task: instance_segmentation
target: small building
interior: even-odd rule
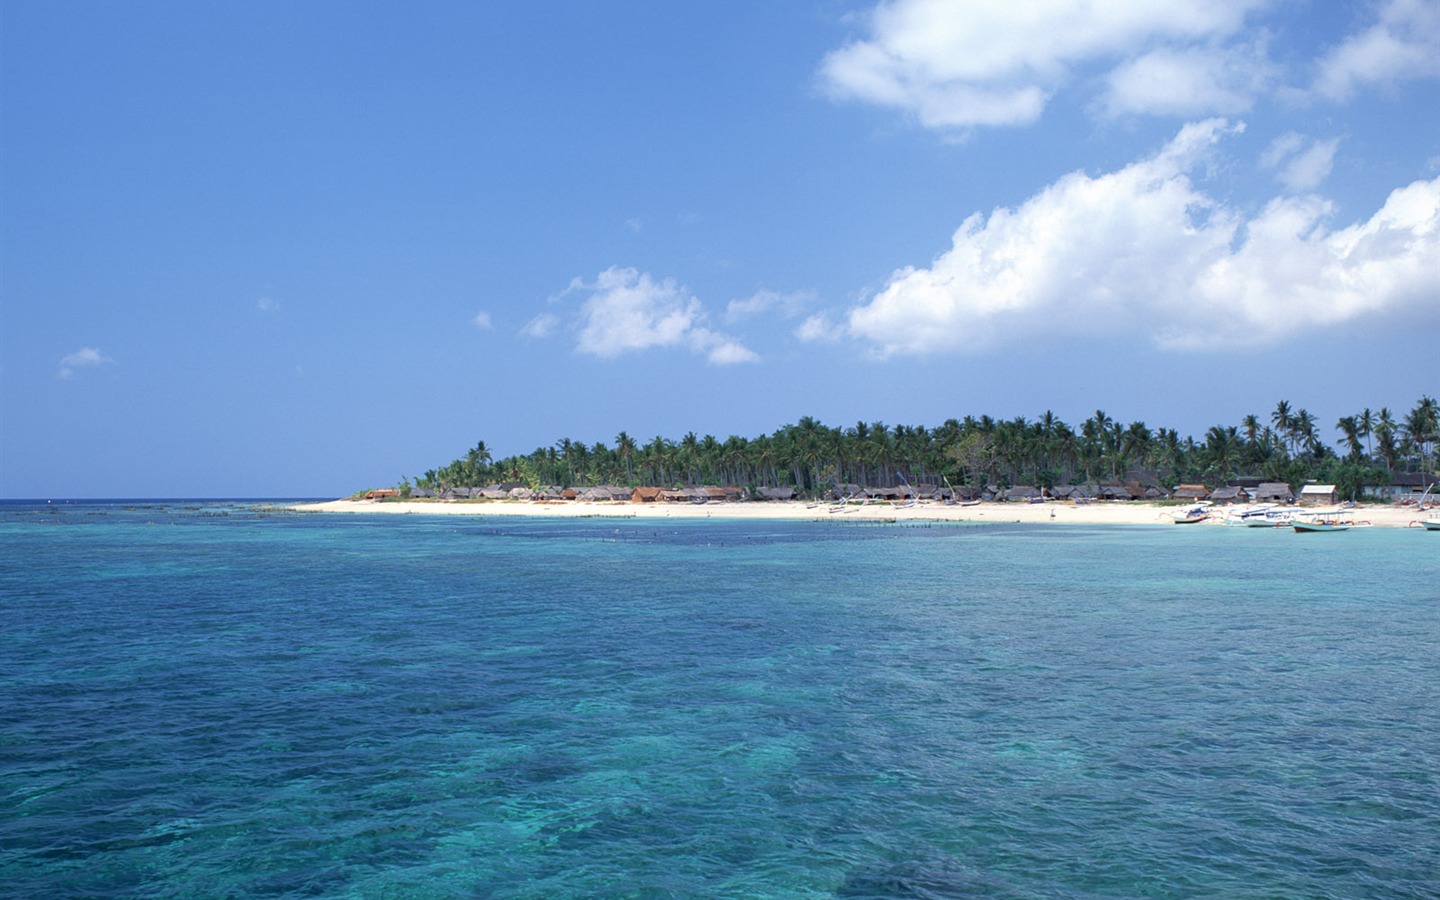
[[[398,497],[400,492],[396,489],[377,489],[375,490],[368,490],[365,494],[363,499],[370,500],[378,500]]]
[[[1202,500],[1209,499],[1210,493],[1203,484],[1181,484],[1176,486],[1175,490],[1171,494],[1172,498],[1178,500]]]
[[[1244,503],[1249,501],[1249,495],[1243,486],[1231,485],[1218,488],[1211,493],[1210,498],[1214,503]]]
[[[757,489],[756,495],[756,499],[770,501],[789,501],[795,498],[795,488],[792,486],[784,486],[780,487],[761,487]]]
[[[1094,482],[1071,485],[1057,485],[1052,487],[1049,492],[1051,497],[1058,500],[1084,501],[1096,498],[1099,488]]]
[[[1258,502],[1268,502],[1289,503],[1294,500],[1294,496],[1288,484],[1281,482],[1262,482],[1253,493],[1253,499]]]
[[[648,486],[636,487],[632,492],[630,499],[632,503],[648,503],[657,502],[660,498],[662,493],[662,489],[658,487]]]
[[[1030,502],[1042,500],[1043,496],[1041,490],[1033,486],[1022,485],[1011,488],[1005,492],[1004,499],[1008,502]]]
[[[1106,485],[1101,485],[1097,488],[1096,497],[1102,500],[1112,500],[1129,501],[1134,499],[1130,491],[1125,485],[1117,484],[1108,484]]]
[[[1392,476],[1388,484],[1381,486],[1368,486],[1363,489],[1366,497],[1394,503],[1417,502],[1424,494],[1426,490],[1430,489],[1432,497],[1440,493],[1440,477],[1427,473],[1400,473]]]
[[[1338,502],[1338,492],[1336,486],[1332,484],[1306,484],[1301,490],[1299,497],[1299,504],[1303,506],[1316,506],[1333,505]]]

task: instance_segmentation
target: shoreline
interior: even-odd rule
[[[698,504],[573,501],[513,501],[357,500],[343,499],[290,505],[286,508],[297,512],[579,518],[698,519],[881,521],[1084,524],[1089,525],[1156,525],[1174,527],[1169,514],[1184,507],[1141,501],[1076,504],[1061,502],[1031,503],[995,502],[969,506],[923,503],[909,507],[885,504],[853,505],[836,508],[827,503],[814,504],[801,501],[760,501]],[[1380,527],[1406,527],[1427,514],[1415,508],[1374,503],[1345,510],[1345,516]],[[1223,526],[1223,518],[1197,523],[1202,526]]]

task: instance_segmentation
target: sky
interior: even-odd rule
[[[1289,404],[1311,411],[1331,440],[1338,417],[1387,406],[1399,416],[1440,389],[1440,0],[1101,0],[669,3],[128,2],[123,4],[9,0],[0,5],[0,497],[330,497],[397,483],[460,457],[480,439],[500,458],[567,439],[613,445],[615,436],[761,435],[808,416],[841,428],[860,421],[933,427],[950,418],[1056,415],[1075,426],[1095,412],[1193,435]]]

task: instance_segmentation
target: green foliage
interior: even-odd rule
[[[1213,487],[1247,475],[1299,486],[1309,480],[1334,481],[1348,497],[1368,485],[1385,483],[1392,471],[1434,471],[1440,439],[1440,408],[1425,395],[1412,411],[1398,419],[1388,408],[1342,417],[1337,424],[1340,454],[1324,442],[1314,415],[1282,399],[1269,417],[1246,414],[1237,426],[1217,424],[1206,431],[1201,442],[1164,427],[1152,430],[1143,422],[1124,423],[1099,410],[1074,429],[1048,410],[1033,422],[1021,416],[1002,421],[986,416],[950,419],[935,428],[860,421],[846,428],[828,426],[808,416],[766,435],[720,439],[691,432],[676,440],[658,435],[644,442],[621,430],[612,446],[565,438],[524,455],[495,459],[483,440],[459,459],[415,479],[415,486],[438,490],[518,481],[530,487],[599,485],[672,486],[700,484],[758,487],[792,486],[810,496],[831,492],[837,484],[892,488],[904,481],[914,485],[1040,485],[1122,482],[1137,479],[1169,488],[1199,480]]]

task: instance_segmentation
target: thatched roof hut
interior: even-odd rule
[[[1182,500],[1203,500],[1209,498],[1209,492],[1203,484],[1179,484],[1171,494],[1173,499]]]
[[[1004,499],[1009,502],[1028,502],[1035,500],[1043,499],[1042,491],[1034,486],[1022,485],[1010,488],[1004,495]]]
[[[1218,488],[1212,492],[1209,499],[1216,503],[1239,503],[1248,502],[1250,496],[1243,486],[1231,485]]]
[[[1267,482],[1260,484],[1253,494],[1254,499],[1259,502],[1291,502],[1294,498],[1289,485],[1285,483]]]
[[[757,499],[772,501],[786,501],[795,499],[795,488],[792,486],[783,486],[781,487],[762,487],[757,490]]]

